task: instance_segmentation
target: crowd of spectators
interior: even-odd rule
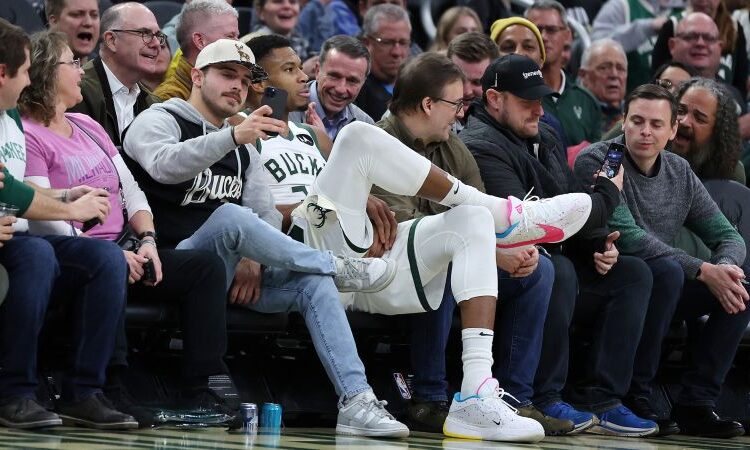
[[[607,0],[584,5],[537,0],[515,16],[505,2],[464,1],[448,5],[437,22],[436,39],[420,48],[405,0],[254,0],[252,23],[245,28],[231,0],[188,0],[162,27],[147,3],[117,2],[101,12],[97,0],[45,0],[40,11],[49,29],[32,34],[0,17],[0,207],[0,336],[0,426],[35,429],[70,424],[105,430],[153,426],[155,417],[128,394],[127,302],[133,299],[178,303],[183,341],[180,396],[187,404],[235,414],[242,400],[224,359],[227,349],[227,307],[264,313],[299,312],[337,397],[337,434],[399,438],[414,430],[485,440],[536,442],[547,436],[589,433],[638,438],[676,434],[728,438],[746,433],[739,417],[719,417],[716,404],[750,319],[746,256],[750,227],[742,212],[750,202],[745,163],[750,162],[748,91],[748,8],[731,11],[725,0],[683,1]],[[345,311],[389,315],[410,314],[412,398],[402,417],[394,417],[369,383]],[[50,309],[64,309],[72,349],[53,410],[37,397],[40,337]],[[665,338],[673,323],[692,322],[687,364],[669,412],[656,407],[654,394]],[[456,312],[460,318],[462,379],[447,379],[446,347]],[[617,173],[604,172],[613,148],[623,149]],[[571,348],[582,333],[588,343],[585,357],[571,358]]]

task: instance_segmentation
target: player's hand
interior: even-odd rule
[[[371,195],[368,198],[366,210],[376,232],[377,236],[384,245],[385,250],[390,250],[395,242],[398,224],[395,219],[395,215],[390,209],[386,202]]]
[[[262,274],[260,263],[243,257],[236,266],[235,275],[229,294],[229,301],[231,304],[244,305],[250,303],[256,303],[260,298]]]
[[[274,132],[282,135],[286,135],[287,124],[280,120],[268,116],[273,112],[271,107],[267,105],[263,105],[251,113],[239,124],[234,127],[234,137],[237,144],[250,144],[255,145],[257,139],[265,140],[269,138],[268,132]]]

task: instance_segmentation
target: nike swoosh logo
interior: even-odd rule
[[[459,188],[458,184],[456,187],[456,188],[453,193],[454,195],[458,192]]]
[[[492,422],[499,426],[501,423],[501,421],[495,421],[493,420]]]
[[[496,248],[512,248],[542,243],[553,243],[562,241],[566,237],[562,229],[550,225],[538,224],[538,226],[545,231],[544,235],[536,239],[508,244],[497,243]]]
[[[482,332],[480,332],[479,335],[482,336],[494,337],[494,334],[489,334]]]

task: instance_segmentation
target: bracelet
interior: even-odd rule
[[[69,189],[65,189],[62,191],[61,198],[61,202],[63,203],[67,203],[68,199],[68,197]]]
[[[148,237],[152,238],[155,242],[157,240],[157,236],[155,231],[147,231],[140,233],[138,236],[139,239],[142,240]]]
[[[231,126],[230,129],[231,136],[235,145],[235,146],[239,145],[237,141],[236,142],[235,131],[235,126]]]
[[[157,247],[155,241],[154,241],[151,239],[143,239],[145,240],[141,240],[140,243],[141,246],[146,245],[151,245],[155,247],[155,248]]]

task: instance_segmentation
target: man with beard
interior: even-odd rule
[[[704,78],[694,78],[681,85],[677,94],[679,116],[677,134],[672,142],[671,151],[685,158],[696,175],[701,179],[733,179],[744,184],[744,170],[739,160],[741,145],[735,103],[732,97],[720,83]]]
[[[588,176],[602,166],[610,141],[625,144],[626,150],[622,162],[625,173],[623,199],[608,222],[611,228],[621,233],[619,244],[621,252],[644,259],[653,274],[652,292],[635,360],[627,404],[640,416],[659,421],[660,431],[677,425],[683,434],[726,438],[745,434],[742,424],[719,418],[715,412],[715,403],[750,318],[750,309],[746,304],[750,297],[743,283],[746,273],[739,267],[745,259],[746,249],[743,239],[722,213],[686,160],[663,148],[677,133],[677,103],[669,91],[658,85],[642,85],[629,94],[625,103],[624,135],[613,140],[595,144],[583,150],[576,160],[575,171],[578,176]],[[681,376],[682,389],[671,412],[672,423],[657,416],[651,404],[652,386],[660,362],[662,343],[673,319],[695,319],[707,314],[709,318],[692,341],[690,347],[691,363]],[[671,245],[681,227],[686,227],[697,234],[712,251],[707,259],[695,257]],[[683,101],[690,101],[689,114],[697,120],[708,119],[707,105],[683,95]],[[684,148],[688,145],[684,134],[677,146]],[[707,136],[700,132],[701,141]]]
[[[101,26],[103,30],[100,56],[90,61],[83,67],[84,71],[81,87],[83,101],[71,109],[71,111],[87,114],[103,126],[115,146],[121,146],[121,135],[137,115],[159,99],[153,96],[139,83],[143,78],[156,70],[156,60],[166,37],[161,33],[155,15],[141,3],[130,2],[115,5],[108,9],[102,17]]]
[[[74,54],[75,58],[85,59],[89,57],[96,47],[98,41],[100,28],[99,7],[97,0],[45,0],[45,12],[50,30],[63,32],[67,35],[69,45]]]
[[[343,126],[356,120],[374,124],[373,119],[366,113],[353,103],[360,91],[370,70],[371,62],[369,52],[359,39],[349,36],[339,35],[327,39],[322,46],[316,73],[316,80],[309,84],[309,101],[314,104],[314,110],[305,114],[300,111],[292,111],[289,115],[289,120],[295,122],[316,125],[321,121],[329,138],[332,142]]]

